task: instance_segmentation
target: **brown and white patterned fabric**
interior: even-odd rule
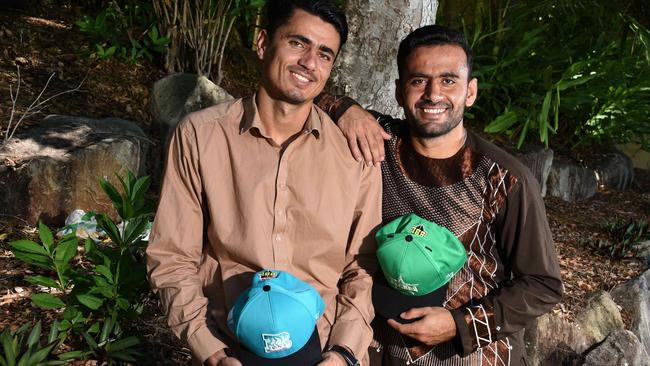
[[[515,159],[487,141],[468,131],[466,142],[461,150],[448,159],[431,159],[418,154],[411,145],[405,122],[380,115],[380,121],[394,137],[386,143],[386,161],[382,164],[383,186],[383,223],[402,215],[414,213],[447,228],[459,238],[467,250],[468,262],[450,281],[444,306],[451,311],[458,329],[458,337],[452,341],[436,346],[430,347],[402,336],[386,324],[385,320],[378,318],[374,321],[375,339],[370,352],[380,352],[383,365],[455,366],[460,365],[518,365],[523,363],[522,329],[527,322],[548,311],[560,300],[562,291],[559,268],[537,183],[528,170]]]

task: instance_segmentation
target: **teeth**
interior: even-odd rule
[[[304,82],[308,82],[310,80],[305,77],[301,75],[294,73],[292,74],[300,81]]]
[[[435,114],[443,113],[445,110],[446,109],[437,108],[435,109],[425,108],[422,110],[426,113],[430,113]]]

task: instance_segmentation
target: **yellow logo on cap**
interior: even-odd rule
[[[414,236],[415,235],[422,237],[424,237],[428,234],[427,233],[424,229],[424,226],[422,225],[417,225],[412,227],[411,232]]]
[[[259,273],[260,280],[264,281],[267,280],[275,278],[279,277],[278,276],[278,272],[272,271],[263,271]]]

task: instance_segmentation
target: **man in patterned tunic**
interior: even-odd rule
[[[475,103],[478,79],[471,78],[472,52],[461,32],[434,25],[415,30],[401,42],[398,54],[399,78],[396,82],[396,98],[406,117],[404,121],[372,112],[388,134],[360,107],[348,98],[323,95],[318,104],[337,120],[358,160],[364,156],[369,164],[381,161],[383,180],[383,222],[388,222],[401,215],[414,213],[447,228],[459,238],[467,250],[468,262],[451,280],[443,307],[412,308],[400,316],[415,322],[405,324],[377,317],[374,322],[375,339],[371,348],[371,365],[525,365],[523,330],[527,323],[550,310],[562,297],[560,271],[538,184],[528,169],[510,155],[463,127],[464,109]]]

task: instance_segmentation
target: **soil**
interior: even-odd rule
[[[49,103],[42,114],[63,114],[98,118],[117,117],[137,122],[145,131],[156,138],[148,108],[149,91],[154,82],[165,75],[159,63],[145,61],[132,65],[112,59],[103,61],[86,56],[91,48],[88,39],[75,29],[74,22],[82,17],[82,10],[69,5],[54,6],[44,1],[45,6],[21,10],[0,9],[0,129],[4,138],[12,104],[9,89],[16,90],[18,65],[20,67],[21,85],[17,104],[17,113],[23,112],[40,92],[50,76],[54,73],[43,98],[77,87],[81,83],[80,91],[63,95]],[[650,172],[636,170],[635,183],[631,189],[624,191],[602,191],[593,198],[577,203],[568,203],[556,198],[546,198],[545,203],[560,262],[565,289],[565,298],[552,311],[570,320],[586,303],[588,298],[598,290],[608,290],[642,273],[647,267],[639,261],[631,258],[617,260],[597,253],[586,244],[600,239],[613,241],[603,226],[617,219],[650,221]],[[32,305],[28,297],[36,289],[24,280],[24,276],[38,271],[17,261],[8,249],[8,241],[35,236],[35,229],[12,217],[0,216],[0,329],[9,326],[15,327],[27,321],[41,320],[48,325],[58,315],[55,311],[43,310]],[[130,326],[144,342],[143,355],[138,365],[189,364],[190,352],[170,332],[155,295],[150,295],[142,318]],[[236,97],[252,92],[255,82],[255,73],[250,71],[254,64],[252,53],[248,50],[236,49],[226,62],[225,78],[222,86]],[[38,115],[19,126],[18,132],[38,125],[42,115]]]

